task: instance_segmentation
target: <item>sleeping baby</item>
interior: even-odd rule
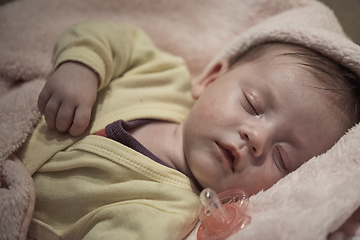
[[[58,239],[183,239],[195,227],[201,207],[198,195],[203,188],[212,188],[218,193],[229,189],[240,188],[250,195],[269,188],[280,179],[292,172],[312,157],[326,152],[351,127],[359,121],[359,76],[340,63],[303,44],[276,40],[255,43],[246,50],[234,52],[230,58],[219,59],[211,64],[199,80],[192,81],[184,61],[179,57],[158,50],[144,32],[133,26],[97,21],[87,21],[75,25],[66,30],[58,40],[54,53],[55,70],[49,77],[39,97],[38,106],[45,120],[39,123],[31,136],[18,153],[19,158],[33,175],[36,192],[36,203],[31,228],[37,228],[35,239],[50,236]]]

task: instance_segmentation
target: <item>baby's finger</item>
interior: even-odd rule
[[[64,132],[68,130],[70,127],[73,121],[74,116],[75,106],[68,104],[61,103],[59,110],[56,117],[56,129],[60,131],[60,132]]]
[[[73,136],[78,136],[82,134],[86,129],[89,124],[91,115],[91,107],[81,106],[76,109],[73,122],[69,130],[69,133]]]
[[[51,93],[48,91],[44,89],[43,89],[39,95],[37,105],[39,110],[41,114],[44,114],[47,102],[48,102],[51,96]]]
[[[47,103],[45,109],[44,114],[47,125],[51,128],[55,128],[56,126],[56,117],[60,106],[60,102],[56,100],[56,99],[52,97]]]

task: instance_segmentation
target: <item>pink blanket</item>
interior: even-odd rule
[[[46,77],[52,70],[51,57],[54,44],[64,29],[74,23],[89,19],[111,20],[117,22],[126,22],[140,26],[152,37],[159,48],[184,57],[195,80],[199,76],[207,64],[234,38],[251,27],[279,13],[294,8],[312,6],[315,0],[221,0],[195,0],[159,0],[155,2],[148,0],[99,0],[19,0],[0,7],[0,183],[0,239],[25,239],[27,229],[34,204],[34,193],[31,179],[21,164],[10,157],[25,140],[31,132],[39,117],[36,106],[37,97],[44,83]],[[356,126],[347,133],[330,151],[313,159],[266,191],[251,197],[248,212],[253,219],[249,226],[228,239],[346,239],[341,232],[336,232],[360,205],[359,181],[360,177],[360,127]],[[357,222],[349,223],[343,228],[356,233],[358,226]],[[360,56],[348,56],[354,61],[358,61]],[[195,239],[195,235],[191,234],[187,239]]]

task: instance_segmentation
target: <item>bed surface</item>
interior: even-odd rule
[[[348,0],[344,1],[334,0],[319,0],[324,3],[332,9],[334,10],[335,14],[338,18],[342,25],[345,31],[353,41],[360,45],[360,0]],[[15,0],[0,0],[0,5],[5,4]]]

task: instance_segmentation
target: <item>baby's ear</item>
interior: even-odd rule
[[[194,83],[192,88],[192,92],[191,92],[194,99],[198,99],[205,89],[220,76],[229,70],[229,65],[227,61],[222,61],[213,65],[205,75],[195,83]]]

